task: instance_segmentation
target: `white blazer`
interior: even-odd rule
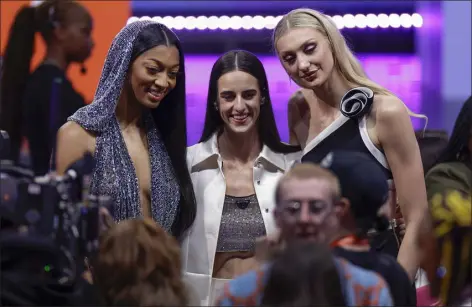
[[[182,244],[182,258],[185,281],[190,284],[199,297],[202,306],[212,305],[210,297],[212,286],[212,275],[219,231],[226,190],[226,185],[222,169],[222,159],[218,150],[216,133],[207,141],[187,148],[187,163],[196,197],[197,209],[196,219],[184,238]],[[266,146],[264,146],[254,165],[254,187],[268,236],[276,231],[272,210],[275,202],[275,187],[279,179],[283,174],[293,163],[301,158],[301,152],[286,154],[275,153]]]

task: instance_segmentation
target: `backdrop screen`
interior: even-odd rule
[[[366,54],[358,56],[369,77],[399,96],[413,112],[421,112],[421,95],[420,91],[421,73],[421,63],[418,57],[413,55],[371,55]],[[211,69],[218,57],[209,55],[203,56],[190,56],[185,57],[187,93],[187,116],[188,144],[192,145],[198,142],[203,128],[206,109],[207,94]],[[268,77],[270,93],[279,133],[283,141],[288,141],[287,110],[287,103],[289,98],[299,87],[290,80],[277,58],[273,56],[260,56]],[[415,129],[420,129],[425,125],[422,119],[411,118]]]

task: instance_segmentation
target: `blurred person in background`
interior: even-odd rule
[[[386,176],[381,168],[376,164],[364,153],[344,151],[333,151],[321,162],[321,166],[328,169],[336,175],[340,182],[342,199],[339,205],[342,209],[339,213],[340,226],[331,244],[335,255],[344,258],[353,264],[376,272],[384,278],[389,286],[393,301],[395,306],[416,306],[415,289],[406,272],[393,256],[372,249],[368,241],[370,234],[374,231],[381,231],[390,227],[385,209],[389,207],[388,201],[389,189]]]
[[[269,280],[273,260],[280,251],[288,249],[292,243],[300,241],[312,242],[327,245],[339,235],[340,227],[339,213],[343,210],[341,192],[338,179],[332,172],[319,166],[304,163],[297,165],[286,173],[280,180],[276,188],[276,204],[273,214],[280,233],[276,240],[272,241],[268,238],[259,242],[257,254],[258,261],[263,264],[258,268],[236,278],[225,285],[223,293],[216,303],[217,306],[260,306],[262,300],[265,296],[265,288]],[[339,259],[342,264],[338,272],[342,284],[344,299],[347,306],[389,306],[393,305],[389,289],[384,279],[375,272],[363,269],[346,261]],[[314,286],[304,286],[309,289]],[[282,288],[278,292],[285,292]],[[324,299],[320,298],[320,303]]]
[[[363,152],[379,165],[389,179],[393,179],[390,215],[392,220],[397,200],[406,221],[406,233],[400,249],[392,229],[377,233],[371,240],[372,247],[397,257],[413,280],[417,271],[420,255],[419,237],[427,233],[428,223],[423,223],[427,207],[426,194],[420,153],[409,115],[424,117],[411,112],[400,99],[384,88],[368,78],[332,19],[317,11],[309,9],[297,9],[290,12],[279,21],[274,31],[273,44],[279,58],[288,75],[304,90],[289,101],[289,127],[291,134],[291,143],[301,145],[303,149],[303,161],[319,162],[330,152],[336,150],[345,150]],[[305,99],[304,92],[311,95],[310,99]]]
[[[3,56],[0,55],[0,93],[2,93],[2,87],[3,81],[2,83],[3,71]],[[0,112],[1,114],[2,106],[3,106],[1,102],[2,100],[2,95],[0,95]]]
[[[434,225],[434,235],[437,241],[429,241],[429,250],[425,252],[423,267],[427,273],[431,296],[440,299],[441,303],[447,306],[455,306],[459,305],[470,306],[472,295],[472,217],[471,206],[472,176],[472,97],[469,97],[463,106],[458,116],[448,143],[437,162],[426,175],[426,184],[430,209]]]
[[[200,142],[188,149],[187,162],[195,192],[198,207],[196,219],[183,246],[184,269],[187,280],[197,288],[203,305],[212,304],[226,281],[251,269],[258,264],[254,259],[254,250],[256,238],[274,233],[275,227],[272,216],[273,202],[273,191],[280,177],[300,155],[299,147],[287,145],[281,142],[274,117],[265,70],[260,60],[250,52],[239,50],[224,53],[216,62],[212,68],[209,85],[205,122]]]
[[[470,194],[472,187],[472,95],[463,105],[456,120],[451,136],[447,145],[434,166],[429,171],[426,176],[427,192],[429,201],[435,193],[453,189],[466,194]]]
[[[420,152],[423,164],[423,168],[425,175],[432,168],[439,158],[441,154],[445,149],[448,143],[449,137],[446,131],[438,130],[427,130],[425,131],[417,131],[415,134],[417,138],[420,150]]]
[[[471,307],[472,303],[472,230],[471,216],[472,218],[471,205],[472,200],[470,194],[464,194],[456,190],[450,190],[442,193],[436,193],[432,198],[430,203],[431,213],[433,220],[435,241],[431,241],[423,265],[427,275],[429,285],[423,288],[430,291],[430,297],[426,303],[430,306],[460,306]],[[439,302],[435,302],[434,299],[439,299]]]
[[[446,131],[438,130],[428,130],[422,131],[423,130],[415,132],[419,147],[423,166],[424,174],[426,175],[428,171],[432,168],[439,158],[439,157],[446,147],[448,143],[449,137]],[[422,288],[427,282],[425,273],[420,269],[416,277],[417,299],[418,306],[429,306],[429,302],[433,303],[436,301],[429,299],[429,289]],[[395,216],[397,227],[396,229],[398,238],[402,241],[404,234],[404,219],[398,207]]]
[[[189,302],[189,294],[181,276],[181,261],[180,250],[178,242],[150,218],[126,220],[118,224],[113,225],[101,238],[98,256],[93,265],[93,281],[102,304],[106,306],[187,306]]]
[[[185,75],[184,56],[178,37],[164,25],[150,21],[138,21],[129,24],[122,29],[113,40],[107,56],[93,102],[74,113],[60,129],[58,133],[56,162],[58,174],[63,175],[69,166],[87,153],[93,153],[96,164],[90,186],[90,194],[109,196],[113,201],[112,217],[118,222],[127,219],[141,217],[150,217],[168,232],[177,237],[181,236],[193,223],[196,213],[195,197],[186,163],[187,138],[186,131]]]
[[[55,139],[58,128],[65,123],[68,117],[85,105],[84,99],[74,88],[67,76],[67,71],[71,63],[83,63],[90,55],[94,45],[91,36],[93,26],[91,14],[81,5],[76,1],[46,0],[37,7],[26,5],[18,13],[11,28],[5,51],[2,83],[0,119],[1,127],[9,133],[11,140],[11,160],[18,163],[23,137],[27,138],[29,146],[32,168],[36,175],[44,175],[49,171],[51,155],[55,146]],[[40,33],[46,45],[46,53],[43,60],[33,73],[30,73],[31,60],[34,52],[35,35],[36,31]]]

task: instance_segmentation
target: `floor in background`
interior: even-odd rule
[[[412,111],[417,112],[421,111],[421,95],[420,91],[421,75],[421,61],[416,55],[371,55],[358,55],[369,77],[396,94],[403,100]],[[187,93],[187,110],[188,144],[192,145],[198,142],[203,128],[210,72],[212,67],[218,56],[209,56],[189,56],[185,57]],[[296,91],[298,86],[290,81],[277,57],[270,56],[261,56],[269,81],[269,88],[276,120],[280,135],[284,141],[288,141],[287,112],[287,102],[292,93]],[[419,119],[413,119],[414,129],[421,129],[425,123]]]

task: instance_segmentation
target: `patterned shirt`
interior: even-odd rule
[[[340,268],[341,282],[343,286],[343,293],[348,306],[393,306],[393,302],[388,288],[383,278],[375,273],[353,265],[341,258],[336,258],[336,261]],[[228,282],[225,286],[222,296],[216,301],[215,306],[224,306],[228,307],[233,306],[260,306],[270,270],[270,265],[266,264],[257,270],[251,271]]]

